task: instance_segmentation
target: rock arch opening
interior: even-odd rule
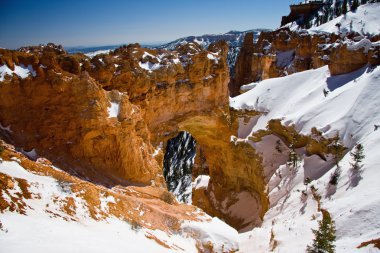
[[[192,172],[194,164],[196,153],[196,142],[192,135],[189,132],[183,131],[173,138],[168,140],[164,157],[163,168],[163,173],[166,183],[168,190],[174,194],[178,201],[185,203],[191,204],[192,200]]]

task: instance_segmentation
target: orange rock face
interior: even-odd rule
[[[342,44],[332,50],[330,57],[329,69],[332,75],[338,75],[352,72],[368,64],[372,65],[376,65],[380,64],[380,46],[369,46],[370,41],[368,39],[367,43],[363,43],[358,46],[350,46],[346,44]],[[358,43],[365,42],[364,40]]]
[[[149,132],[138,110],[132,113],[133,105],[129,102],[127,94],[119,96],[120,109],[119,118],[109,118],[107,110],[110,105],[111,95],[102,89],[100,85],[86,74],[78,76],[49,69],[43,75],[32,79],[18,80],[3,83],[0,87],[2,98],[0,104],[0,116],[2,125],[10,127],[11,131],[6,133],[8,138],[19,147],[27,151],[35,149],[38,154],[49,158],[60,166],[105,184],[118,182],[115,178],[121,179],[119,183],[126,184],[125,180],[141,183],[148,184],[153,180],[160,169],[157,163],[151,155],[153,149],[149,142]]]
[[[312,35],[304,32],[292,32],[287,28],[283,28],[272,32],[263,32],[255,44],[252,39],[252,34],[247,34],[243,45],[235,66],[235,77],[231,82],[231,87],[233,87],[235,92],[233,95],[237,95],[241,85],[270,78],[283,76],[294,73],[328,65],[332,75],[336,75],[351,72],[367,64],[375,65],[379,64],[378,51],[378,46],[373,46],[368,52],[358,49],[347,50],[347,46],[343,40],[337,35],[333,34],[316,34]],[[358,39],[357,34],[348,34],[346,38],[351,40]],[[373,42],[378,40],[377,35],[371,38]]]
[[[235,203],[242,192],[250,194],[256,205],[252,209],[252,218],[249,225],[259,225],[268,205],[260,160],[253,149],[247,145],[236,145],[229,139],[237,130],[232,121],[228,106],[228,94],[229,72],[226,60],[228,48],[226,43],[222,42],[211,45],[206,51],[193,43],[183,44],[174,51],[152,50],[142,48],[136,44],[119,48],[107,55],[103,54],[90,58],[80,54],[70,56],[60,48],[53,46],[22,48],[22,52],[1,50],[0,63],[12,68],[19,65],[35,71],[35,78],[31,71],[27,77],[20,77],[16,74],[5,75],[4,81],[0,83],[0,121],[2,128],[1,134],[9,141],[26,151],[34,150],[38,155],[46,157],[59,167],[87,178],[94,182],[111,186],[117,184],[127,185],[136,184],[163,186],[162,167],[162,151],[155,155],[155,149],[162,141],[165,149],[166,141],[181,131],[188,131],[193,135],[206,160],[211,178],[205,199],[194,199],[194,205],[203,202],[208,204],[203,206],[209,213],[219,216],[235,227],[240,228],[247,225],[242,223],[239,213],[231,214],[227,208]],[[220,204],[223,201],[228,202],[227,207]]]

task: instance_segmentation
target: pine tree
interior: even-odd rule
[[[347,0],[345,0],[343,1],[342,10],[342,14],[344,14],[344,16],[347,12]]]
[[[359,1],[357,0],[353,0],[351,6],[351,11],[355,11],[358,7],[359,5]]]
[[[322,216],[323,214],[322,220],[318,222],[319,225],[318,230],[312,230],[315,236],[312,246],[307,246],[307,252],[310,253],[334,253],[335,251],[335,247],[334,243],[336,239],[335,232],[335,226],[334,222],[331,218],[330,213],[326,210],[322,209]]]
[[[359,144],[355,146],[355,148],[354,152],[350,152],[350,154],[354,162],[352,165],[354,169],[358,169],[360,166],[360,164],[365,157],[364,152],[364,148],[362,144]]]
[[[299,158],[295,150],[294,144],[291,144],[290,147],[288,162],[288,164],[294,168],[296,168],[298,164]]]
[[[338,183],[338,181],[340,177],[341,173],[341,170],[338,166],[332,174],[331,174],[329,182],[331,185],[335,185],[335,187]]]
[[[281,144],[280,140],[277,140],[276,143],[275,149],[276,149],[278,153],[282,153]]]
[[[304,181],[304,185],[306,186],[306,190],[307,192],[307,187],[309,183],[310,185],[311,181],[310,177],[307,177]]]
[[[341,15],[341,8],[338,1],[335,2],[334,11],[335,17],[337,17]]]
[[[331,147],[331,153],[333,154],[335,163],[336,166],[339,167],[339,161],[342,159],[343,155],[344,147],[341,143],[339,137],[339,131],[334,138],[333,141],[333,142],[330,147]]]
[[[329,93],[330,92],[326,89],[323,89],[324,96],[327,97],[327,96]]]

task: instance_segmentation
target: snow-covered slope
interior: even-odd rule
[[[262,129],[266,129],[268,121],[272,119],[280,119],[283,125],[289,126],[295,123],[295,129],[304,134],[310,134],[312,127],[316,127],[324,137],[331,137],[339,132],[340,138],[347,150],[340,163],[342,171],[336,187],[329,184],[330,176],[335,167],[330,154],[326,156],[326,161],[315,155],[307,156],[304,148],[296,149],[301,161],[297,169],[293,169],[285,164],[289,150],[278,136],[269,135],[256,142],[244,136],[237,140],[248,142],[263,155],[264,161],[271,160],[270,164],[264,164],[269,180],[268,191],[270,202],[270,209],[265,215],[262,227],[240,235],[241,243],[241,252],[305,252],[307,245],[311,245],[314,235],[311,230],[318,227],[317,221],[321,219],[321,213],[318,209],[318,203],[308,187],[306,196],[302,197],[302,191],[306,189],[304,183],[306,177],[311,177],[311,184],[317,189],[315,193],[321,196],[321,208],[328,210],[336,224],[336,252],[378,252],[373,246],[357,249],[362,242],[380,238],[380,185],[378,181],[380,177],[380,130],[375,130],[374,125],[380,125],[380,67],[365,67],[349,74],[331,77],[327,66],[280,78],[270,79],[251,85],[252,89],[245,93],[230,100],[230,106],[236,109],[256,110],[263,113],[251,129],[251,135]],[[352,159],[349,153],[357,143],[363,144],[365,157],[359,170],[352,169]],[[276,141],[281,144],[282,154],[276,151],[275,146]],[[324,89],[330,92],[324,97]]]
[[[350,4],[347,5],[347,14],[342,14],[342,5],[343,1],[334,0],[330,1],[325,0],[325,5],[317,11],[309,16],[301,18],[297,21],[283,25],[294,31],[309,27],[309,33],[319,33],[324,32],[340,34],[344,35],[350,32],[355,32],[361,34],[361,35],[372,36],[376,35],[380,33],[380,18],[378,14],[380,11],[380,3],[378,2],[367,3],[359,6],[356,10],[350,10]],[[308,26],[305,22],[309,22]]]
[[[175,212],[175,216],[171,216],[171,211],[180,206],[161,205],[152,195],[139,192],[137,188],[132,189],[124,188],[120,186],[110,189],[83,181],[64,172],[53,166],[44,164],[44,160],[40,158],[37,162],[32,162],[18,152],[9,150],[4,161],[0,157],[0,252],[14,253],[23,252],[166,252],[196,252],[211,247],[217,252],[234,251],[238,250],[238,235],[236,231],[217,218],[212,218],[199,210],[191,214],[189,210],[184,212],[198,219],[194,220],[188,219],[182,220],[180,226],[176,232],[172,230],[176,225],[175,217],[181,212]],[[164,213],[163,222],[168,229],[152,228],[160,222],[160,211]],[[141,196],[149,196],[146,203]],[[148,221],[150,215],[156,216]],[[187,210],[191,206],[184,206]]]
[[[355,12],[349,11],[346,15],[342,15],[326,23],[319,26],[310,28],[308,32],[315,33],[322,32],[335,33],[339,33],[356,32],[362,35],[375,35],[380,34],[380,3],[369,3],[358,7],[358,8]],[[340,28],[337,27],[337,24],[340,24]]]

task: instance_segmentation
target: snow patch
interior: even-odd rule
[[[99,50],[94,52],[86,53],[85,55],[90,58],[92,58],[96,56],[96,55],[103,54],[110,54],[108,53],[112,50],[108,49],[106,50]]]
[[[33,149],[29,151],[25,151],[24,149],[21,149],[21,151],[24,155],[33,160],[37,160],[38,156],[38,155],[35,149],[33,147]]]
[[[13,71],[5,64],[1,66],[0,67],[0,82],[4,81],[6,75],[10,75],[11,77],[14,73],[22,79],[24,79],[31,75],[34,77],[36,76],[36,72],[35,71],[31,65],[28,65],[26,68],[22,63],[20,66],[16,65],[14,65],[14,71]]]
[[[213,60],[217,65],[218,63],[219,58],[214,54],[212,53],[208,53],[207,56],[208,59]]]
[[[153,152],[152,157],[156,157],[162,149],[163,147],[163,142],[160,142],[159,146],[158,146],[156,150],[155,148],[154,154]]]
[[[120,104],[116,102],[111,102],[111,103],[110,107],[107,108],[108,114],[108,118],[110,118],[117,117],[119,113],[120,107],[119,109],[120,105]]]
[[[192,184],[192,186],[195,190],[203,188],[204,188],[208,189],[207,188],[209,184],[210,176],[206,175],[199,175],[194,181]]]
[[[161,65],[158,63],[144,62],[146,63],[139,62],[139,66],[143,69],[147,70],[147,71],[151,72],[160,68],[161,68]]]
[[[199,222],[185,221],[181,226],[182,230],[190,235],[197,236],[203,245],[213,244],[213,252],[236,252],[239,248],[239,241],[238,234],[236,230],[228,226],[218,218],[214,217],[208,222]]]

